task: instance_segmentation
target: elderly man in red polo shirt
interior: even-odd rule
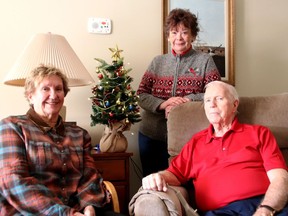
[[[184,147],[181,152],[171,163],[167,170],[152,174],[142,179],[143,189],[159,191],[167,191],[167,184],[176,186],[184,184],[192,180],[195,186],[197,207],[200,209],[200,215],[209,216],[219,215],[244,216],[268,216],[275,215],[288,216],[287,200],[288,196],[288,178],[287,167],[274,137],[268,128],[258,125],[240,124],[237,118],[237,109],[239,102],[239,97],[234,87],[226,83],[219,81],[214,81],[207,84],[204,99],[204,107],[206,115],[210,123],[208,128],[194,135]]]

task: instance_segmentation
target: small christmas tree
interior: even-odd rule
[[[93,96],[91,97],[93,114],[91,114],[91,126],[95,126],[97,124],[102,124],[110,126],[112,124],[124,120],[126,124],[133,123],[141,121],[138,103],[138,97],[130,85],[133,80],[128,74],[132,69],[126,69],[123,65],[123,58],[121,58],[120,53],[124,50],[119,50],[117,46],[114,48],[108,48],[112,53],[112,64],[107,63],[101,59],[95,58],[99,63],[100,61],[100,66],[96,67],[96,72],[100,81],[99,83],[92,88],[92,92]]]

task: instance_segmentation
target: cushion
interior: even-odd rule
[[[268,127],[271,131],[275,137],[275,138],[280,149],[286,149],[284,148],[288,149],[288,127],[283,127],[271,126],[269,127],[268,125]]]
[[[168,117],[167,123],[168,137],[168,151],[171,156],[175,156],[179,154],[184,144],[188,142],[192,135],[201,130],[206,128],[209,124],[205,114],[203,106],[203,102],[187,102],[176,107],[171,111]]]
[[[238,115],[239,121],[243,123],[256,124],[267,126],[288,127],[288,117],[287,113],[288,107],[288,93],[281,94],[267,96],[245,97],[240,97],[240,103],[238,109],[239,113]]]

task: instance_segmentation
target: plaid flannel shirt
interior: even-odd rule
[[[47,125],[31,108],[26,115],[18,116],[13,116],[3,119],[0,123],[0,215],[6,216],[13,215],[73,215],[74,212],[80,211],[88,205],[92,205],[96,207],[100,207],[106,204],[110,198],[109,193],[105,188],[102,178],[95,166],[94,160],[91,156],[91,138],[87,131],[75,125],[64,123],[60,116],[56,126],[52,128]]]

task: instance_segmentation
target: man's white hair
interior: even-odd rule
[[[232,99],[237,100],[239,101],[239,97],[238,93],[233,85],[226,83],[222,81],[213,81],[209,83],[205,86],[205,90],[210,87],[216,85],[222,85],[228,92],[230,97],[232,97]]]

